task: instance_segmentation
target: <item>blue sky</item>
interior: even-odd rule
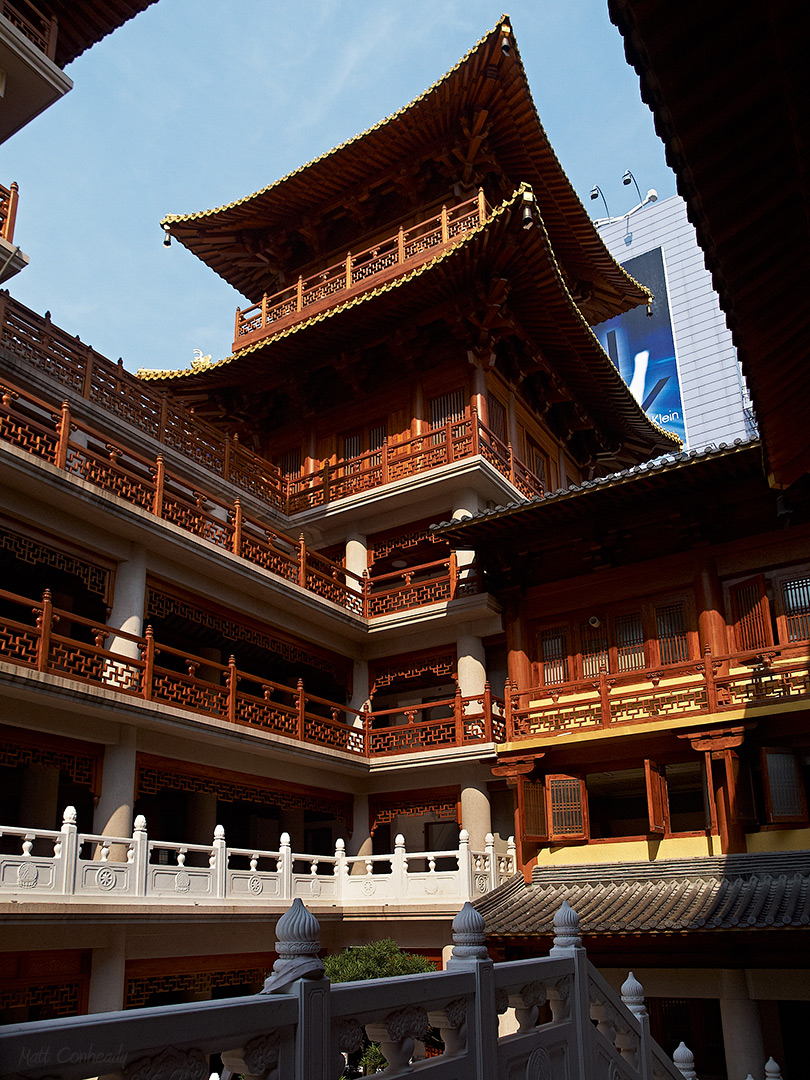
[[[229,353],[235,309],[244,299],[176,243],[164,249],[159,221],[167,213],[185,213],[220,205],[254,191],[373,124],[411,100],[449,69],[498,18],[504,9],[484,0],[304,0],[292,5],[276,0],[162,0],[67,67],[75,89],[0,148],[0,180],[21,185],[15,240],[30,257],[30,266],[8,284],[12,294],[114,360],[122,356],[128,369],[187,367],[196,348],[217,358]],[[615,216],[635,203],[635,189],[621,186],[623,170],[631,168],[643,193],[653,186],[663,199],[676,191],[648,110],[640,100],[637,76],[625,63],[622,39],[609,21],[604,0],[518,0],[508,9],[538,110],[551,141],[580,198],[596,217],[605,213],[601,202],[588,201],[591,185],[599,183]]]

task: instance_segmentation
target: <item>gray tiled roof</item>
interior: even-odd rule
[[[810,925],[810,850],[766,855],[747,855],[642,863],[543,868],[535,868],[530,886],[518,875],[475,904],[485,917],[487,933],[492,936],[550,935],[554,914],[565,899],[578,912],[584,934],[794,927]]]

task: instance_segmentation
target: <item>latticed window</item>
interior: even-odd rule
[[[505,407],[496,397],[489,397],[488,402],[489,427],[493,435],[504,444],[508,443],[507,432],[507,416]]]
[[[523,798],[524,834],[531,837],[544,838],[546,834],[545,805],[545,797],[543,783],[523,778],[522,788]]]
[[[684,605],[682,601],[655,608],[656,628],[659,647],[659,655],[661,664],[672,664],[688,660],[688,646]]]
[[[285,478],[296,478],[300,476],[301,472],[302,457],[300,447],[286,451],[279,455],[276,459],[282,473]]]
[[[606,629],[602,624],[595,626],[584,622],[580,627],[580,635],[582,654],[583,677],[589,678],[598,676],[602,667],[608,668],[608,647]]]
[[[752,650],[773,645],[770,623],[768,601],[765,589],[765,578],[761,575],[734,586],[730,591],[736,645],[739,650]]]
[[[788,642],[802,641],[810,638],[810,576],[806,576],[783,582],[782,591],[786,616],[787,638]]]
[[[614,624],[617,654],[617,668],[619,672],[623,672],[643,669],[645,665],[644,636],[642,618],[640,612],[616,616]]]
[[[569,662],[566,627],[558,627],[542,631],[540,641],[543,670],[543,685],[548,685],[566,682],[569,680]]]
[[[455,422],[463,419],[465,414],[465,397],[463,389],[460,388],[445,394],[429,399],[430,427],[440,427],[451,421]]]
[[[547,793],[549,808],[549,838],[558,840],[587,838],[588,829],[587,806],[584,781],[577,777],[557,775],[546,777]]]
[[[800,764],[795,752],[786,748],[762,748],[762,768],[768,820],[773,823],[803,821],[807,820],[807,811],[806,798]]]

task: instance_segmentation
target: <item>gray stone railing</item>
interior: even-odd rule
[[[207,1080],[212,1053],[222,1055],[224,1080],[240,1075],[248,1080],[338,1080],[347,1054],[360,1048],[365,1036],[379,1043],[388,1063],[384,1076],[401,1077],[423,1073],[439,1080],[492,1080],[495,1076],[537,1080],[681,1080],[690,1073],[674,1064],[651,1038],[641,985],[630,976],[620,997],[604,981],[585,956],[576,913],[565,903],[555,919],[555,939],[549,957],[493,964],[486,951],[483,917],[467,902],[453,922],[454,949],[445,971],[330,986],[320,959],[319,923],[298,898],[276,926],[278,958],[261,994],[234,999],[94,1015],[0,1027],[0,1074],[23,1080],[78,1080],[99,1076],[130,1080]],[[413,1064],[430,1026],[440,1032],[444,1052]],[[499,1018],[512,1009],[517,1031],[499,1036]],[[539,1008],[549,1002],[552,1019],[540,1018]]]
[[[287,832],[282,834],[277,852],[227,846],[223,827],[217,825],[211,845],[149,840],[144,817],[137,817],[131,838],[77,832],[75,808],[66,808],[61,831],[0,826],[0,842],[17,850],[0,854],[0,898],[13,893],[33,900],[66,897],[90,900],[130,901],[175,899],[193,902],[225,900],[231,903],[286,903],[299,897],[314,905],[370,906],[384,903],[423,906],[439,903],[454,908],[497,887],[516,871],[515,847],[511,837],[506,853],[496,853],[492,834],[487,835],[484,851],[471,850],[466,830],[461,831],[457,850],[408,853],[402,835],[397,835],[393,854],[347,856],[343,839],[337,841],[334,856],[293,852]]]

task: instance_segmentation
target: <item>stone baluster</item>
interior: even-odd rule
[[[404,835],[398,833],[395,838],[393,857],[391,861],[393,895],[403,899],[406,894],[406,851]]]
[[[487,953],[484,917],[469,902],[465,902],[459,913],[453,921],[453,950],[447,965],[448,970],[472,970],[475,977],[475,988],[472,1007],[468,1010],[467,1031],[467,1042],[475,1062],[475,1080],[487,1080],[497,1073],[498,1014],[496,1004],[493,963]]]
[[[225,898],[227,890],[227,867],[228,861],[224,826],[216,825],[214,832],[214,838],[209,863],[210,868],[214,877],[214,894],[220,899]]]
[[[616,1045],[625,1060],[638,1070],[643,1078],[652,1077],[652,1052],[648,1013],[646,1009],[643,987],[631,971],[621,987],[621,1000],[638,1021],[640,1030],[638,1034],[628,1030],[618,1031]]]
[[[420,1005],[409,1005],[388,1015],[383,1022],[366,1024],[366,1032],[370,1040],[380,1043],[380,1049],[388,1064],[385,1074],[391,1077],[408,1075],[413,1072],[411,1061],[415,1048],[415,1039],[424,1042],[427,1037],[430,1025],[427,1011]]]
[[[533,981],[523,986],[517,993],[510,993],[508,997],[508,1005],[515,1010],[515,1018],[518,1023],[518,1034],[526,1034],[536,1029],[539,1013],[539,1007],[546,1002],[546,991],[541,982]]]
[[[517,866],[516,845],[514,836],[509,836],[507,843],[508,874],[512,875],[517,872]]]
[[[296,899],[276,925],[276,950],[278,957],[274,964],[272,973],[265,982],[262,994],[291,994],[298,998],[298,1020],[294,1034],[285,1037],[276,1032],[255,1038],[238,1049],[223,1051],[222,1056],[223,1064],[230,1074],[243,1076],[248,1080],[256,1080],[274,1075],[294,1077],[309,1080],[331,1080],[337,1073],[330,1051],[330,1019],[329,982],[324,976],[323,962],[318,958],[320,929],[317,919],[309,912],[300,899]]]
[[[697,1080],[697,1076],[694,1066],[695,1059],[693,1054],[682,1041],[673,1053],[673,1062],[676,1067],[687,1080]]]
[[[554,1021],[569,1019],[577,1042],[586,1058],[583,1076],[588,1074],[589,1061],[587,1055],[592,1054],[593,1029],[590,1020],[590,1005],[588,985],[587,958],[580,934],[579,916],[567,901],[563,901],[553,920],[554,936],[550,956],[556,959],[570,958],[573,962],[573,976],[561,979],[554,987],[549,988],[549,1000]]]
[[[76,887],[78,850],[77,821],[77,812],[74,806],[66,806],[63,816],[59,856],[62,868],[62,891],[64,895],[73,895]]]
[[[337,838],[335,845],[335,862],[334,869],[336,896],[336,902],[339,904],[343,902],[345,885],[346,879],[349,873],[349,866],[346,855],[345,841],[341,838]]]
[[[444,1045],[443,1058],[450,1058],[459,1056],[465,1052],[467,1044],[467,1004],[465,999],[461,998],[452,1001],[442,1008],[428,1012],[429,1024],[438,1029]]]
[[[459,895],[467,900],[471,899],[473,895],[473,869],[470,851],[469,834],[466,829],[461,829],[459,836],[458,869],[459,879]]]
[[[495,851],[494,833],[487,832],[485,836],[486,870],[488,873],[489,887],[490,891],[496,889],[499,883],[498,862]]]
[[[277,871],[280,876],[279,889],[279,895],[281,899],[290,900],[293,892],[292,873],[291,840],[289,832],[283,832],[280,837],[279,852]]]
[[[131,861],[133,878],[133,894],[140,897],[145,896],[148,889],[149,859],[149,849],[146,819],[142,814],[135,817],[131,847],[132,857]]]

